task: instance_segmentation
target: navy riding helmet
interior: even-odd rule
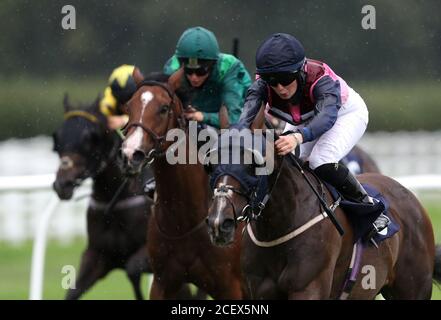
[[[293,36],[283,33],[277,33],[272,35],[261,44],[256,53],[256,73],[259,74],[271,73],[290,72],[296,72],[300,70],[304,63],[305,59],[305,52],[301,43]]]

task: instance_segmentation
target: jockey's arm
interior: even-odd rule
[[[100,102],[100,111],[107,117],[108,123],[109,128],[114,130],[122,128],[127,124],[128,120],[128,115],[124,114],[117,114],[118,103],[112,94],[110,87],[107,87],[104,92],[104,96]]]
[[[318,81],[313,90],[314,98],[316,102],[315,109],[316,116],[304,127],[301,130],[303,138],[303,142],[313,141],[330,129],[335,124],[341,104],[340,86],[338,81],[335,81],[327,75]]]
[[[242,109],[245,94],[248,87],[250,86],[251,82],[250,76],[240,61],[238,61],[230,67],[221,81],[221,96],[222,104],[227,108],[229,124],[234,124],[238,122]],[[218,112],[203,112],[204,120],[203,122],[216,127],[219,128],[220,125]]]
[[[244,101],[247,90],[251,84],[251,79],[248,73],[242,63],[239,61],[233,65],[223,79],[223,83],[222,100],[228,111],[229,124],[236,124],[238,121],[242,112],[243,108]]]
[[[128,115],[124,115],[126,114],[122,115],[107,116],[108,122],[108,124],[109,128],[114,130],[123,128],[128,122],[129,118]]]
[[[248,90],[246,96],[244,105],[239,121],[240,126],[244,126],[245,127],[250,128],[256,116],[262,107],[263,109],[267,101],[267,92],[266,85],[264,81],[258,78],[251,86]]]

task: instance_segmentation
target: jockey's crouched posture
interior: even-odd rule
[[[113,130],[118,130],[123,128],[127,123],[129,118],[124,108],[125,105],[137,90],[137,86],[133,76],[135,65],[128,65],[124,64],[114,69],[108,79],[108,86],[105,88],[103,96],[100,102],[100,111],[106,116],[109,128]],[[155,186],[154,178],[151,178],[146,181],[145,190],[148,196],[153,197]]]
[[[309,165],[321,179],[334,186],[345,198],[356,202],[373,204],[374,199],[369,196],[363,187],[349,170],[339,162],[355,145],[365,132],[368,122],[368,111],[363,99],[323,62],[305,58],[304,46],[294,37],[288,34],[278,33],[268,38],[258,49],[256,55],[256,72],[259,77],[252,85],[248,91],[243,112],[239,121],[243,125],[249,127],[260,109],[268,104],[273,113],[292,123],[285,126],[285,134],[274,143],[279,155],[285,155],[293,151],[300,144],[300,158],[309,161]],[[374,223],[374,231],[382,231],[390,222],[389,218],[382,213]]]
[[[205,124],[219,129],[219,111],[222,106],[226,107],[230,124],[237,123],[241,113],[247,89],[251,84],[251,78],[241,61],[232,55],[220,52],[216,37],[212,32],[202,27],[193,27],[184,31],[177,43],[175,53],[166,63],[164,67],[164,73],[170,75],[183,67],[185,76],[182,78],[181,87],[187,94],[188,101],[185,101],[188,106],[185,113],[185,118]]]
[[[220,125],[219,112],[223,105],[227,108],[229,124],[235,124],[239,120],[247,90],[251,83],[251,78],[241,61],[232,55],[220,52],[216,37],[211,31],[201,27],[193,27],[184,31],[177,43],[175,53],[164,65],[163,72],[169,76],[183,68],[184,76],[182,80],[180,90],[186,94],[186,107],[184,115],[188,121],[197,121],[200,128],[208,125],[218,129]],[[145,191],[151,195],[156,185],[152,178],[145,186]]]

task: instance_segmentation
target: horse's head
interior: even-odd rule
[[[145,164],[153,162],[156,157],[165,153],[167,148],[170,143],[166,142],[166,134],[170,129],[184,126],[183,109],[182,103],[175,93],[176,88],[180,79],[173,75],[167,82],[163,82],[164,76],[158,75],[144,79],[135,79],[137,83],[138,89],[127,104],[127,108],[129,116],[129,121],[126,127],[126,138],[122,146],[121,152],[124,162],[125,168],[128,173],[139,173],[142,168]]]
[[[99,112],[99,98],[92,105],[85,108],[75,108],[70,105],[66,94],[64,100],[64,122],[53,134],[54,149],[58,154],[60,158],[60,163],[53,186],[58,195],[62,199],[70,199],[73,194],[74,188],[80,184],[85,178],[96,175],[102,169],[106,162],[116,154],[110,155],[112,149],[119,149],[114,147],[115,133],[111,134],[107,126],[106,117]]]
[[[213,198],[207,219],[207,223],[211,240],[216,245],[227,245],[233,242],[238,221],[248,218],[253,218],[253,214],[257,212],[258,206],[266,192],[269,171],[266,163],[273,160],[265,159],[264,154],[269,154],[265,137],[252,134],[250,130],[241,130],[240,136],[250,136],[252,140],[236,140],[226,137],[228,135],[233,137],[237,134],[228,131],[219,137],[217,147],[209,153],[207,161],[207,169],[210,175],[210,184],[213,191]]]

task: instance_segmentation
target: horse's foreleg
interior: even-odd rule
[[[165,298],[165,289],[161,282],[157,280],[157,276],[153,276],[153,280],[151,285],[150,296],[150,300],[164,300]]]
[[[70,300],[74,300],[79,299],[81,295],[85,292],[99,279],[105,276],[109,272],[110,268],[106,263],[101,255],[95,251],[90,249],[86,249],[82,256],[80,269],[78,278],[75,283],[75,289],[68,289],[65,299]]]
[[[320,286],[316,284],[311,284],[311,286],[310,286],[304,290],[300,291],[296,291],[288,293],[288,299],[291,300],[320,300],[329,299],[330,297],[330,292],[326,290],[325,290]]]
[[[142,300],[144,299],[141,288],[140,284],[141,276],[143,272],[150,272],[151,270],[146,249],[145,247],[141,247],[134,255],[132,255],[129,259],[126,265],[126,272],[129,279],[131,283],[137,300]]]
[[[288,299],[293,300],[319,300],[330,299],[332,282],[333,276],[332,272],[328,272],[324,271],[317,277],[304,287],[300,289],[297,288],[289,292],[288,293]]]
[[[166,300],[177,299],[181,289],[183,289],[184,283],[170,282],[166,282],[168,281],[162,279],[158,280],[159,279],[158,275],[154,275],[153,280],[151,287],[150,294],[150,300]],[[188,289],[183,290],[189,290]]]
[[[212,270],[204,269],[199,269],[195,274],[198,276],[194,278],[194,284],[199,290],[195,297],[194,295],[191,299],[206,299],[208,295],[216,300],[235,300],[242,299],[242,289],[241,284],[239,279],[233,275],[228,273],[222,272],[215,274]]]
[[[220,282],[219,284],[219,288],[215,294],[213,296],[214,299],[219,300],[239,300],[243,298],[243,292],[241,284],[240,279],[234,278],[226,281],[224,279],[221,284]],[[223,278],[219,278],[220,281]],[[226,287],[225,284],[229,284]]]
[[[179,290],[176,295],[176,298],[180,300],[200,300],[204,298],[202,297],[197,297],[192,295],[190,284],[186,283],[187,284],[183,284]]]

